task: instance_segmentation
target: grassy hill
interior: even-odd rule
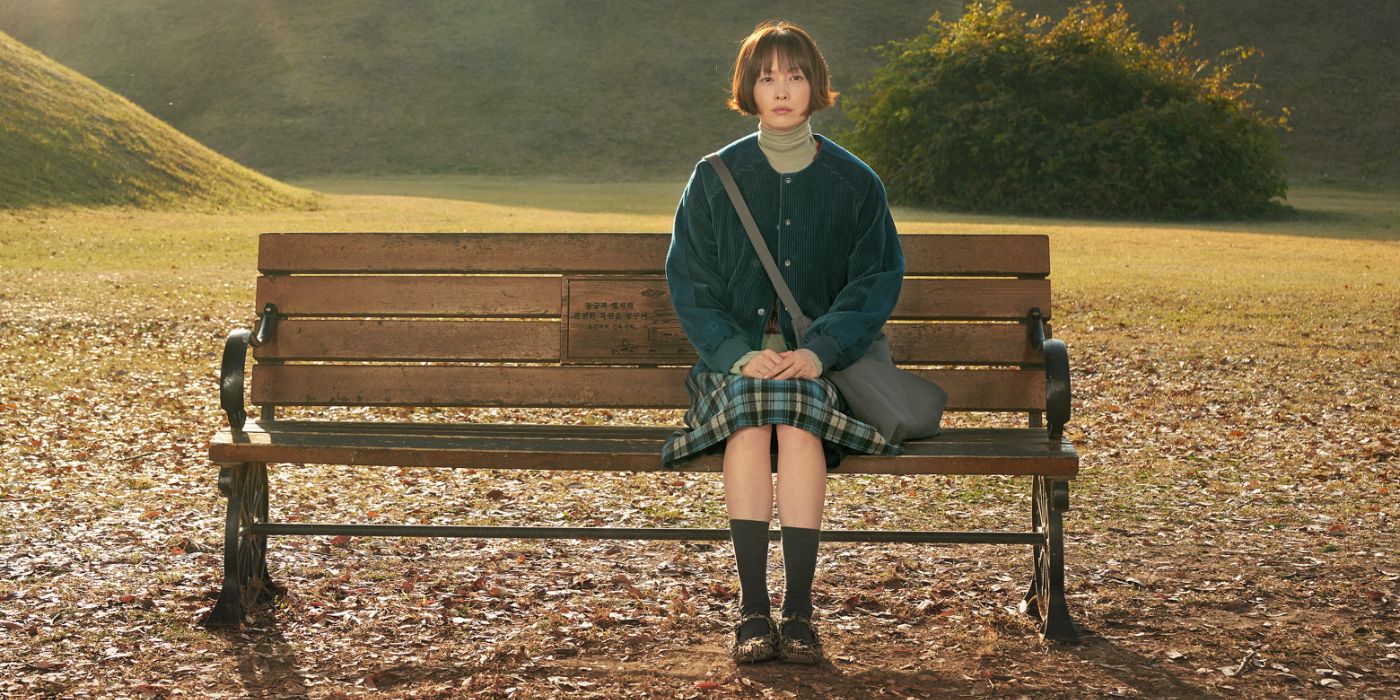
[[[268,209],[316,207],[317,195],[278,182],[230,161],[164,123],[131,102],[0,32],[0,143],[0,209],[65,206],[120,205],[154,208],[221,209]]]
[[[853,4],[828,0],[753,3],[723,0],[687,7],[668,3],[529,0],[478,3],[420,2],[410,6],[364,0],[329,3],[192,3],[175,0],[78,1],[58,3],[0,0],[0,28],[131,99],[158,117],[244,164],[278,177],[336,174],[445,173],[516,175],[554,174],[581,179],[682,178],[704,152],[752,130],[756,124],[723,108],[728,71],[738,42],[758,20],[783,16],[806,26],[822,45],[834,72],[835,89],[849,91],[870,75],[880,59],[869,47],[919,32],[935,9],[950,17],[961,13],[958,0]],[[1202,57],[1239,44],[1257,45],[1264,54],[1247,62],[1265,88],[1256,100],[1272,114],[1282,105],[1292,106],[1294,131],[1283,138],[1294,180],[1400,180],[1400,149],[1394,148],[1400,89],[1388,76],[1400,61],[1400,3],[1338,4],[1318,0],[1127,0],[1124,4],[1148,38],[1161,34],[1178,17],[1196,24]],[[1068,0],[1022,0],[1025,10],[1061,15]],[[831,131],[844,117],[836,109],[813,119],[818,131]]]

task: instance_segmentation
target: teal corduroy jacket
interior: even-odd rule
[[[879,333],[897,302],[904,274],[904,260],[882,182],[864,162],[822,135],[814,134],[820,145],[814,161],[800,171],[780,174],[771,167],[759,146],[756,132],[722,148],[718,153],[730,170],[787,284],[812,323],[801,344],[797,343],[790,315],[783,309],[716,172],[704,159],[698,162],[678,204],[665,268],[671,299],[683,330],[704,364],[713,371],[726,373],[742,354],[759,349],[768,313],[777,313],[788,347],[809,348],[820,358],[824,372],[842,369],[861,357]]]

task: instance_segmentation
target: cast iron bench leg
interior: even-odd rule
[[[1018,607],[1019,611],[1037,620],[1041,619],[1040,610],[1038,602],[1044,585],[1042,580],[1041,557],[1043,546],[1039,543],[1033,545],[1032,569],[1032,580],[1026,593]],[[1041,532],[1040,525],[1040,501],[1038,497],[1040,477],[1034,477],[1031,504],[1031,524],[1033,532]]]
[[[224,562],[224,584],[217,603],[200,624],[206,627],[227,627],[241,625],[245,612],[257,604],[271,601],[284,590],[270,579],[266,566],[266,535],[249,535],[243,530],[250,524],[268,522],[268,485],[265,463],[245,463],[236,466],[220,468],[219,489],[228,499],[225,527]]]
[[[1031,585],[1019,607],[1021,611],[1041,621],[1041,637],[1048,640],[1073,643],[1078,642],[1078,635],[1069,616],[1064,594],[1063,539],[1062,513],[1068,510],[1069,482],[1064,480],[1052,480],[1037,476],[1033,483],[1032,520],[1036,531],[1045,536],[1044,543],[1034,545],[1033,558],[1035,564]]]

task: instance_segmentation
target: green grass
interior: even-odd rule
[[[898,207],[893,211],[902,231],[927,232],[921,224],[946,224],[957,227],[992,226],[1009,232],[1029,226],[1038,230],[1122,229],[1230,233],[1259,233],[1290,236],[1379,240],[1400,240],[1400,186],[1315,184],[1294,187],[1285,202],[1296,209],[1296,214],[1276,219],[1192,223],[1129,223],[1098,220],[1048,219],[1007,216],[988,216]],[[345,195],[387,195],[446,199],[526,209],[601,214],[672,216],[684,182],[679,180],[657,180],[626,182],[598,182],[560,177],[536,178],[516,176],[451,175],[339,176],[292,179],[289,184],[326,193]],[[669,218],[646,230],[670,230]]]
[[[275,3],[232,14],[219,5],[159,2],[82,3],[0,2],[0,29],[99,82],[221,153],[277,178],[342,173],[566,174],[600,181],[684,176],[700,155],[754,129],[754,122],[724,109],[728,72],[739,40],[760,20],[782,16],[807,27],[823,48],[838,91],[849,92],[870,76],[880,59],[868,48],[919,32],[935,10],[950,18],[960,13],[960,0],[907,0],[858,4],[819,0],[799,4],[726,0],[698,5],[561,3],[550,0],[507,3],[417,3],[413,12],[374,3]],[[1241,44],[1260,48],[1237,76],[1264,85],[1255,100],[1272,115],[1291,106],[1294,131],[1282,137],[1291,177],[1298,181],[1400,178],[1400,152],[1393,147],[1400,88],[1388,75],[1400,61],[1400,45],[1394,41],[1400,6],[1381,2],[1359,7],[1317,0],[1296,0],[1283,9],[1268,0],[1226,2],[1125,0],[1125,7],[1147,41],[1167,31],[1176,18],[1196,24],[1201,58]],[[1019,7],[1060,16],[1070,0],[1021,0]],[[840,124],[844,117],[836,110],[815,117],[818,132]]]
[[[252,212],[234,216],[179,211],[140,213],[126,209],[14,212],[0,214],[0,268],[51,290],[72,290],[62,303],[74,303],[95,293],[142,300],[137,308],[157,312],[178,301],[198,310],[229,302],[249,304],[257,233],[268,231],[668,231],[681,182],[593,183],[551,179],[462,177],[416,178],[332,178],[297,183],[334,193],[384,191],[418,196],[336,195],[324,211]],[[1396,243],[1400,238],[1400,200],[1394,188],[1296,187],[1289,200],[1299,214],[1287,220],[1180,224],[974,216],[896,208],[896,222],[903,233],[986,232],[1049,232],[1056,290],[1083,299],[1086,305],[1114,307],[1127,297],[1152,299],[1124,324],[1167,323],[1179,328],[1201,325],[1222,329],[1280,319],[1328,321],[1326,307],[1297,305],[1283,296],[1339,295],[1361,304],[1395,292]],[[21,285],[0,290],[0,302],[29,296]],[[1238,312],[1221,315],[1221,310],[1233,304]]]
[[[0,33],[0,115],[0,209],[65,206],[128,205],[152,208],[186,208],[211,210],[315,208],[318,198],[314,193],[287,186],[252,171],[208,149],[113,92]]]
[[[333,194],[410,196],[478,202],[510,207],[586,213],[635,214],[658,216],[673,213],[684,183],[671,180],[657,180],[620,183],[616,182],[594,182],[556,177],[547,178],[516,176],[467,175],[430,175],[342,176],[291,179],[290,183],[300,187]]]

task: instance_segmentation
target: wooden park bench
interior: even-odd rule
[[[266,565],[266,539],[272,535],[417,536],[543,538],[729,540],[728,529],[439,526],[270,522],[266,464],[278,463],[557,470],[660,471],[660,445],[679,426],[547,425],[277,419],[278,406],[431,407],[536,407],[674,409],[688,405],[683,377],[696,358],[672,310],[662,269],[670,239],[666,234],[458,234],[268,233],[260,236],[255,331],[235,330],[226,338],[221,373],[221,402],[230,423],[212,439],[209,458],[220,466],[218,486],[226,498],[224,586],[204,625],[237,625],[250,605],[277,594]],[[887,331],[898,361],[934,378],[949,392],[948,410],[1026,413],[1025,428],[949,428],[936,438],[906,443],[900,457],[849,455],[832,474],[1017,475],[1032,477],[1031,526],[1023,530],[953,532],[822,530],[823,541],[1021,544],[1033,548],[1033,572],[1021,609],[1039,620],[1042,637],[1069,642],[1077,637],[1064,600],[1062,513],[1068,509],[1069,482],[1077,473],[1079,456],[1061,432],[1070,415],[1069,366],[1064,342],[1050,339],[1049,245],[1045,235],[904,235],[907,278]],[[254,347],[250,401],[260,412],[249,420],[244,403],[245,358]],[[721,455],[693,459],[687,471],[722,472]]]

